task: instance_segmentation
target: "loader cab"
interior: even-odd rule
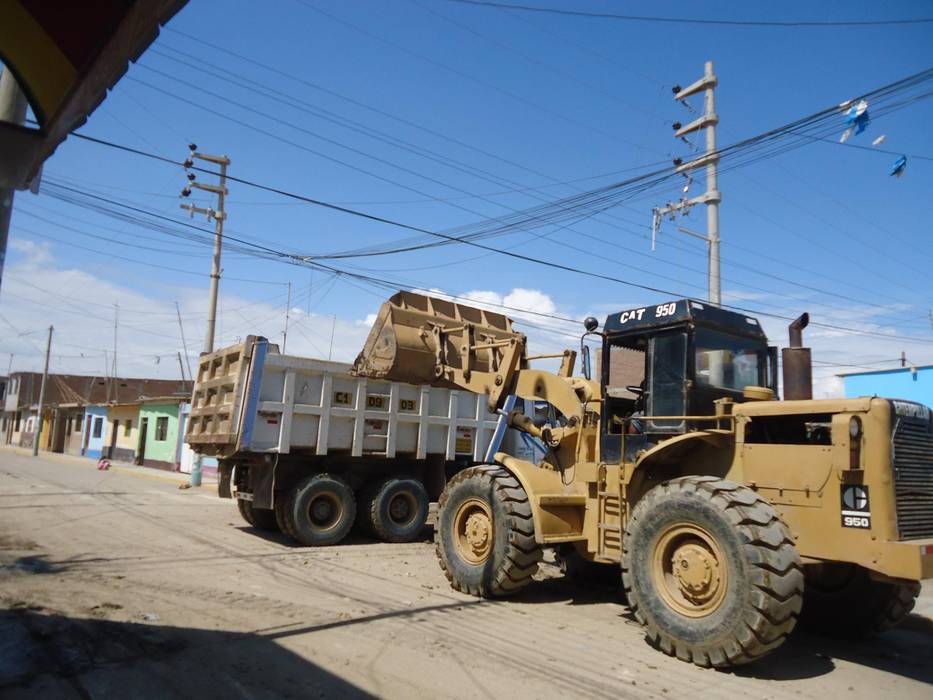
[[[769,348],[766,337],[757,320],[747,316],[690,300],[679,300],[657,305],[623,311],[608,316],[603,329],[603,345],[600,365],[602,393],[601,459],[607,462],[627,461],[639,450],[666,437],[705,427],[700,421],[692,421],[687,417],[714,415],[716,400],[726,398],[739,402],[747,400],[745,387],[766,387],[776,392],[776,348]]]

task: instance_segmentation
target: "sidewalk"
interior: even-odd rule
[[[180,472],[176,472],[155,468],[135,465],[130,463],[111,460],[111,466],[109,471],[132,475],[137,477],[157,480],[179,484],[187,484],[190,480],[190,475]],[[43,451],[39,451],[39,458],[60,462],[91,469],[97,469],[97,460],[81,456]],[[5,452],[25,456],[32,456],[31,449],[5,445],[0,447],[0,456]],[[202,476],[202,487],[215,488],[217,483],[216,475],[206,475]]]

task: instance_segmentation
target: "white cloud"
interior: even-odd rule
[[[10,249],[26,257],[22,264],[31,265],[37,265],[47,262],[51,259],[50,246],[48,242],[36,242],[31,240],[18,238],[13,238],[7,243]]]

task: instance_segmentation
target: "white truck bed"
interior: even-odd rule
[[[201,357],[194,392],[186,440],[196,452],[226,457],[241,453],[296,454],[425,458],[436,455],[448,461],[461,458],[482,462],[500,419],[487,411],[485,398],[465,391],[370,380],[349,375],[350,364],[280,354],[278,346],[256,336],[249,336],[245,342]],[[504,432],[504,422],[499,431],[499,441]]]

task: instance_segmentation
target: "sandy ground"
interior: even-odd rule
[[[518,598],[505,602],[481,601],[451,592],[435,561],[429,531],[422,542],[398,546],[358,539],[337,547],[313,550],[292,546],[286,539],[246,527],[232,502],[218,499],[208,488],[179,490],[177,481],[124,471],[98,472],[88,460],[30,457],[0,449],[0,698],[178,698],[393,697],[397,698],[686,697],[695,693],[717,698],[933,698],[933,592],[926,585],[917,612],[901,627],[872,642],[839,642],[800,633],[767,659],[737,672],[705,670],[673,660],[648,647],[612,582],[585,587],[563,580],[553,565],[544,566],[537,582]]]

